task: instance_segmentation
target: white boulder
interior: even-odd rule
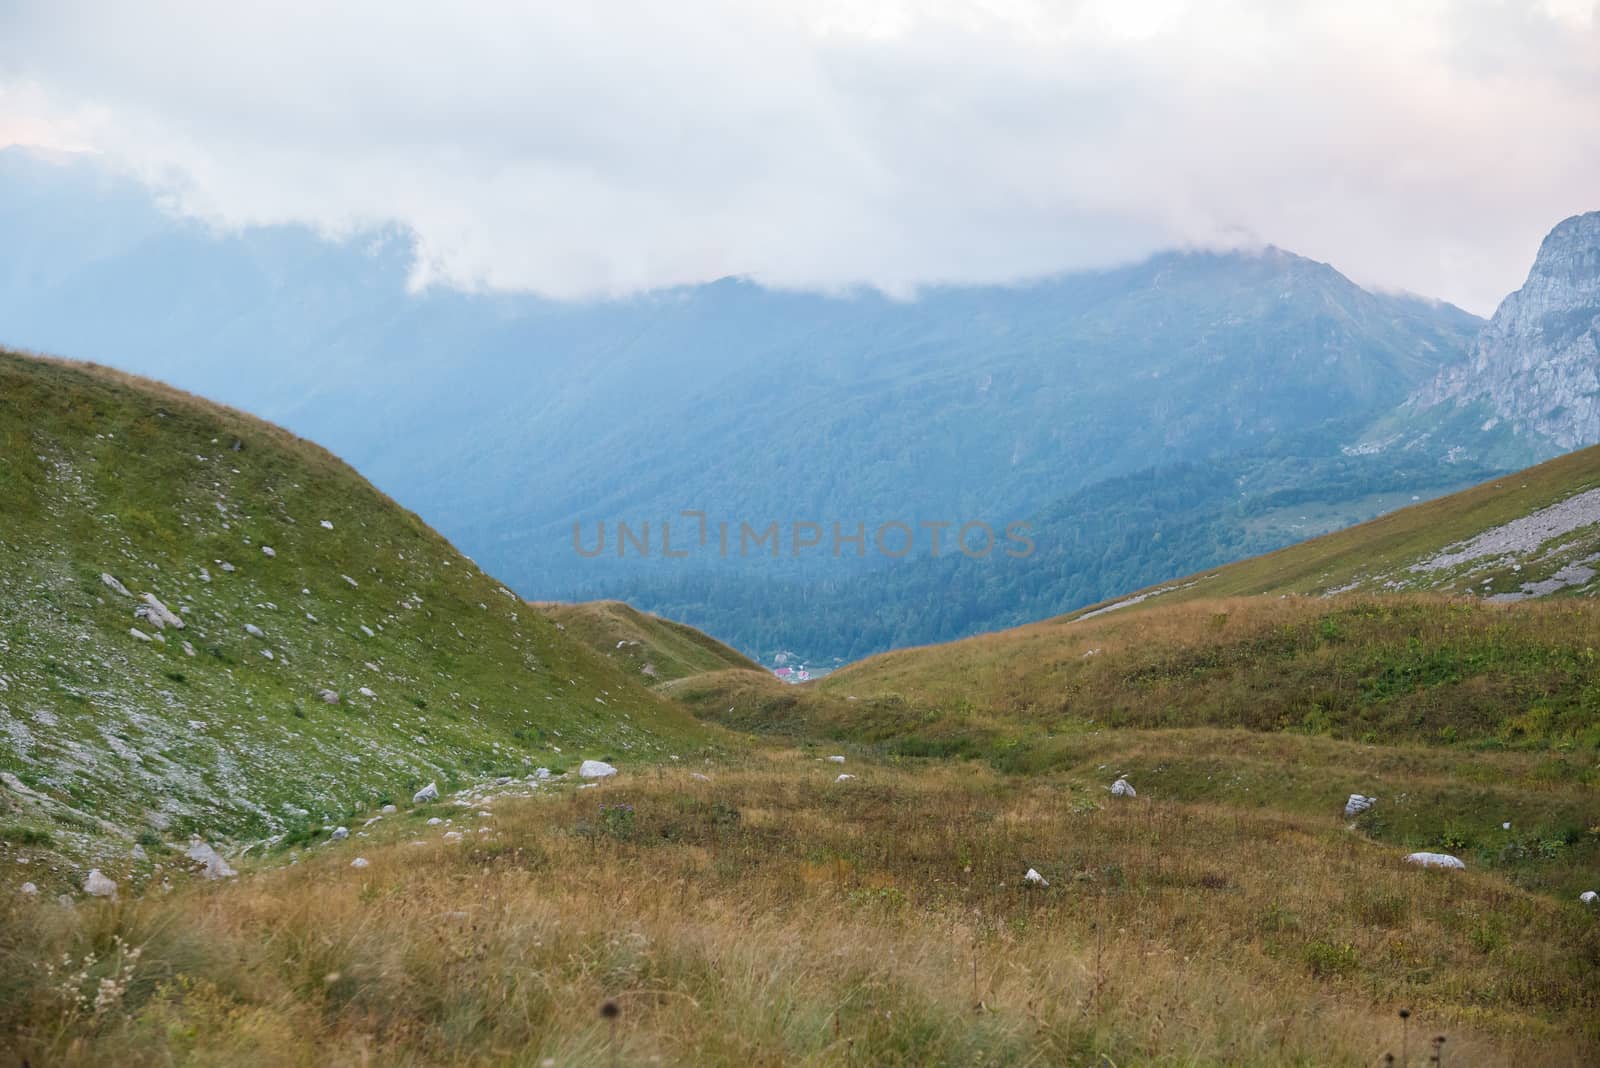
[[[387,804],[381,807],[381,813],[386,815],[395,814],[398,812],[397,806],[393,804]]]
[[[580,766],[579,771],[580,778],[595,779],[611,777],[617,774],[617,769],[613,766],[602,761],[594,760],[584,760]]]
[[[363,697],[370,699],[375,699],[377,696],[374,691],[367,687],[363,686],[358,689],[358,693]]]
[[[1370,809],[1377,800],[1375,796],[1367,796],[1356,793],[1352,793],[1348,798],[1344,808],[1344,815],[1346,819],[1353,819]]]
[[[1051,884],[1036,870],[1029,867],[1023,878],[1026,883],[1037,885],[1043,887],[1047,887]]]
[[[320,525],[323,529],[330,530],[334,529],[333,522],[326,520],[321,520]]]
[[[1406,862],[1426,867],[1436,867],[1450,869],[1465,869],[1465,864],[1459,858],[1446,854],[1423,851],[1410,854],[1405,858]]]
[[[137,628],[130,628],[130,635],[137,640],[148,643],[153,641],[152,637]]]
[[[147,592],[141,596],[142,606],[148,610],[148,618],[159,627],[168,626],[181,630],[185,628],[185,622],[152,594]]]
[[[1137,797],[1136,789],[1129,783],[1127,779],[1119,777],[1110,788],[1110,792],[1113,796],[1122,797]]]
[[[846,762],[845,756],[841,755],[832,755],[827,758],[828,761],[833,763],[842,764]]]
[[[841,773],[834,781],[838,783],[852,780],[856,778],[853,774],[845,773]]]
[[[334,829],[330,836],[330,841],[339,841],[347,839],[350,833],[347,827],[343,826],[339,826]]]
[[[102,573],[100,578],[104,585],[105,585],[114,592],[122,596],[131,598],[133,595],[122,583],[109,573]]]
[[[207,879],[211,880],[234,877],[238,874],[213,847],[201,840],[197,839],[191,842],[185,855],[192,861],[203,866],[201,874]]]
[[[318,696],[325,704],[336,705],[340,703],[340,697],[338,693],[330,689],[323,689],[318,691]]]
[[[413,796],[413,804],[421,804],[438,800],[439,796],[439,791],[436,782],[430,782],[429,784],[416,792]]]
[[[38,894],[38,888],[33,882],[24,882],[20,888],[20,892],[24,895],[32,896]]]
[[[247,635],[260,639],[265,637],[263,631],[257,626],[250,623],[245,623],[244,628]]]
[[[363,869],[369,866],[369,863],[367,859],[363,857],[356,857],[351,862],[350,867],[358,869]]]
[[[90,870],[86,877],[83,888],[86,893],[98,897],[114,898],[117,894],[117,883],[102,873],[99,869],[95,868]]]
[[[275,558],[276,554],[274,549],[269,546],[262,546],[261,549],[263,555],[268,558]]]
[[[443,822],[442,818],[436,816],[430,818],[426,821],[428,826],[435,826],[439,825]]]
[[[444,832],[443,840],[447,842],[453,843],[461,841],[462,837],[461,832],[452,831]]]
[[[1592,890],[1582,892],[1579,896],[1580,902],[1586,905],[1595,905],[1600,902],[1600,894]]]

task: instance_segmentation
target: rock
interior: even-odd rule
[[[235,566],[228,562],[224,562],[219,565],[221,570],[226,573],[232,573],[236,571]]]
[[[413,804],[421,804],[438,800],[440,795],[436,782],[431,782],[416,792],[413,796]]]
[[[147,592],[142,595],[143,606],[149,610],[149,618],[159,626],[169,626],[180,630],[185,628],[185,622],[152,594]]]
[[[1110,791],[1113,796],[1133,798],[1137,796],[1136,790],[1126,778],[1119,778],[1110,786]]]
[[[374,691],[367,687],[363,686],[358,689],[358,693],[363,697],[371,699],[375,699],[377,696]]]
[[[1600,894],[1592,890],[1582,892],[1579,896],[1580,902],[1586,905],[1596,905],[1600,900]]]
[[[462,837],[461,832],[452,831],[444,832],[443,839],[444,841],[453,843],[461,841]]]
[[[551,777],[550,769],[546,767],[538,767],[534,773],[534,777],[539,780],[545,780]]]
[[[1600,440],[1600,382],[1594,369],[1600,364],[1600,269],[1600,212],[1592,212],[1562,221],[1545,237],[1523,286],[1502,302],[1489,323],[1480,331],[1465,357],[1441,371],[1433,382],[1413,395],[1407,405],[1421,410],[1450,401],[1457,410],[1479,404],[1491,411],[1496,420],[1516,425],[1520,434],[1552,442],[1558,451],[1568,451]]]
[[[842,764],[846,762],[845,756],[841,755],[832,755],[826,758],[828,761],[833,763]]]
[[[711,780],[709,776],[699,772],[693,772],[690,777],[697,781],[706,782],[710,782]]]
[[[396,814],[398,811],[397,807],[393,804],[387,804],[381,807],[380,813],[387,815]]]
[[[426,821],[428,826],[436,826],[442,823],[444,821],[439,817],[431,817]]]
[[[340,841],[349,838],[349,831],[347,827],[339,826],[334,829],[330,836],[330,841]]]
[[[579,771],[580,778],[595,779],[611,777],[617,774],[617,769],[613,766],[602,761],[594,760],[584,760],[580,766]]]
[[[1450,869],[1464,869],[1465,865],[1460,859],[1451,855],[1424,851],[1413,853],[1405,857],[1406,862],[1426,867],[1436,867]]]
[[[130,635],[137,640],[148,643],[153,641],[152,637],[137,628],[130,628]]]
[[[201,581],[205,583],[210,583],[212,578],[207,568],[201,568],[198,576]]]
[[[189,642],[185,641],[181,643],[181,647],[186,657],[193,658],[197,655],[193,646]]]
[[[108,573],[102,573],[100,576],[101,582],[114,592],[122,596],[131,598],[133,596],[129,590],[118,580],[112,575]]]
[[[1029,867],[1023,878],[1026,883],[1037,885],[1043,887],[1047,887],[1051,884],[1036,870]]]
[[[269,546],[262,546],[261,551],[264,556],[268,558],[275,558],[276,556],[275,550]]]
[[[264,633],[260,628],[253,624],[248,623],[244,625],[244,629],[247,635],[260,639],[264,639]]]
[[[1371,808],[1377,799],[1375,796],[1370,797],[1353,792],[1348,798],[1344,808],[1344,815],[1346,819],[1354,819]]]
[[[20,888],[20,893],[30,896],[37,895],[39,891],[36,885],[31,882],[24,882]]]
[[[192,861],[203,866],[202,875],[209,880],[234,877],[238,874],[213,847],[201,840],[194,839],[186,852],[186,856]]]
[[[369,862],[366,858],[358,856],[351,861],[350,866],[357,869],[363,869],[369,866]]]
[[[326,530],[333,530],[334,526],[332,522],[327,520],[322,520],[319,525]]]
[[[340,697],[338,693],[330,689],[323,689],[318,692],[318,697],[325,703],[331,705],[336,705],[340,703]]]
[[[350,576],[342,574],[340,577],[353,588],[359,587],[357,581]]]
[[[97,868],[90,870],[86,877],[83,888],[86,893],[98,897],[114,898],[117,894],[117,883],[106,876]]]
[[[275,653],[270,649],[265,649],[260,652],[262,656],[270,661],[275,659]]]

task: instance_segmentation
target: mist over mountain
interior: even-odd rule
[[[106,360],[247,409],[324,443],[531,599],[626,596],[645,609],[666,610],[759,656],[790,647],[816,657],[845,657],[1058,612],[1126,588],[1291,541],[1538,456],[1516,433],[1494,432],[1495,449],[1362,453],[1367,429],[1469,357],[1483,321],[1448,304],[1363,290],[1331,267],[1272,247],[1256,252],[1173,251],[1131,265],[1006,287],[934,288],[902,301],[872,291],[835,295],[774,291],[734,279],[611,302],[557,302],[516,295],[407,290],[411,240],[400,231],[328,237],[296,226],[221,233],[168,214],[142,189],[81,158],[60,160],[0,151],[0,239],[11,253],[0,271],[0,340],[78,358]],[[661,558],[661,523],[673,521],[675,548],[698,526],[683,510],[760,532],[778,523],[781,550]],[[1030,523],[1038,548],[1027,561],[966,560],[949,541],[965,522]],[[918,540],[902,560],[873,551],[872,531],[901,521]],[[650,555],[617,554],[617,522],[651,527]],[[820,627],[812,608],[846,588],[858,614]],[[831,552],[834,525],[867,534],[868,552]],[[794,524],[819,525],[821,546],[794,552]],[[575,524],[589,549],[603,524],[611,538],[594,559],[575,552]],[[932,559],[932,523],[949,523],[942,559]],[[971,589],[942,603],[912,590]],[[1183,505],[1153,515],[1153,493]],[[756,590],[786,592],[746,611]],[[1291,509],[1301,499],[1317,499],[1316,518]]]

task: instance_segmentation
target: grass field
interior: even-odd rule
[[[32,1064],[862,1064],[1369,1065],[1403,1049],[1399,1008],[1409,1009],[1409,1061],[1420,1065],[1438,1034],[1451,1064],[1575,1065],[1600,1057],[1600,925],[1578,905],[1519,890],[1492,873],[1422,871],[1333,818],[1202,801],[1109,798],[1099,777],[1055,773],[1013,778],[978,765],[843,766],[794,750],[756,754],[733,766],[648,771],[596,788],[495,805],[492,816],[434,805],[379,825],[385,836],[270,857],[229,885],[182,885],[170,893],[67,909],[10,899],[0,909],[0,1030]],[[467,840],[451,845],[422,820],[447,814]],[[1030,866],[1050,880],[1047,888],[1022,882]],[[614,1023],[599,1015],[608,1000],[621,1010]]]

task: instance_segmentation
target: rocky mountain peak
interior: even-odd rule
[[[1545,237],[1525,284],[1503,302],[1462,363],[1446,369],[1412,399],[1421,409],[1447,402],[1465,406],[1481,402],[1492,414],[1490,419],[1510,422],[1517,433],[1543,438],[1564,451],[1600,441],[1600,212],[1592,212],[1565,219]]]

